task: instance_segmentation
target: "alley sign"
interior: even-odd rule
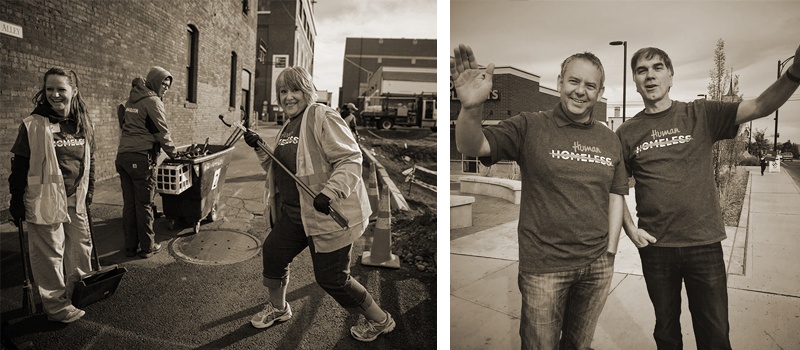
[[[12,36],[19,38],[23,38],[23,36],[22,27],[20,26],[9,23],[8,22],[0,21],[0,33]]]

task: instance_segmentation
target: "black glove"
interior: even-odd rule
[[[25,218],[25,207],[23,197],[19,196],[12,195],[10,204],[9,211],[14,220],[15,225],[24,220]]]
[[[88,192],[86,196],[86,200],[85,202],[87,206],[91,205],[93,197],[93,194],[89,193]]]
[[[314,199],[314,200],[313,204],[315,209],[320,212],[327,215],[330,214],[330,203],[331,201],[329,197],[322,193],[319,193]]]
[[[254,148],[259,148],[259,142],[262,142],[260,135],[255,132],[249,130],[244,133],[244,139],[246,143],[250,146]]]

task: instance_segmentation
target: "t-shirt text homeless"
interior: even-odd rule
[[[604,157],[597,155],[603,152],[598,147],[594,146],[585,146],[576,141],[575,141],[572,147],[574,151],[564,150],[551,150],[550,154],[552,158],[592,163],[596,163],[612,167],[613,165],[611,157]],[[584,153],[586,152],[593,152],[591,153]],[[598,154],[591,154],[596,153]]]
[[[635,154],[655,148],[666,147],[689,142],[693,139],[691,135],[674,135],[681,132],[678,128],[672,128],[664,131],[652,130],[651,136],[654,140],[645,142],[635,148]]]

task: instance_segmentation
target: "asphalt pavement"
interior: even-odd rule
[[[732,346],[736,349],[800,349],[800,253],[800,188],[786,171],[761,175],[759,167],[746,167],[749,178],[738,227],[726,227],[727,239],[722,242],[728,274],[729,316]],[[460,193],[456,185],[451,194],[474,196],[473,221],[482,226],[480,230],[465,228],[451,230],[450,253],[450,343],[452,349],[520,349],[519,332],[521,297],[517,284],[518,252],[516,231],[517,219],[495,221],[487,228],[492,213],[519,212],[519,205],[487,196]],[[655,319],[642,274],[638,251],[626,235],[621,234],[612,287],[599,322],[592,345],[593,349],[656,349],[652,335]],[[685,349],[696,349],[689,311],[684,290],[681,323]],[[625,199],[635,218],[635,203],[631,192]]]
[[[193,224],[163,217],[155,220],[156,239],[164,245],[164,250],[149,259],[125,257],[121,227],[121,194],[117,177],[97,182],[92,211],[94,233],[101,266],[117,265],[128,269],[116,293],[107,299],[84,308],[86,315],[77,322],[66,324],[47,321],[45,314],[25,315],[22,310],[22,273],[17,230],[12,223],[0,223],[0,314],[3,334],[20,348],[41,349],[411,349],[432,349],[436,347],[436,275],[417,271],[404,266],[396,270],[360,265],[360,253],[370,248],[372,226],[354,246],[351,273],[396,320],[397,326],[393,332],[380,336],[374,343],[362,343],[350,337],[349,330],[360,318],[346,312],[316,284],[309,254],[307,249],[294,259],[287,297],[294,313],[293,319],[263,330],[252,327],[249,322],[250,317],[261,310],[267,299],[267,290],[261,283],[261,262],[260,245],[265,235],[263,214],[264,175],[251,148],[241,140],[229,154],[230,162],[226,175],[222,178],[216,222],[201,222],[199,233],[193,233]],[[257,130],[266,140],[271,140],[279,128],[273,125]],[[162,196],[157,195],[157,205],[163,210]]]

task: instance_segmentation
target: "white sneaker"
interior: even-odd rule
[[[85,315],[85,311],[80,309],[75,308],[67,313],[63,318],[59,318],[48,315],[47,318],[51,321],[66,323],[71,323],[80,319]]]
[[[355,339],[364,342],[370,342],[375,340],[380,334],[389,333],[395,328],[396,324],[390,314],[386,312],[387,317],[385,321],[381,323],[366,319],[361,323],[350,328],[351,334]]]
[[[263,329],[271,326],[277,321],[283,322],[291,319],[292,313],[290,305],[287,302],[284,310],[277,310],[270,301],[265,305],[264,309],[252,317],[250,321],[255,328]]]

